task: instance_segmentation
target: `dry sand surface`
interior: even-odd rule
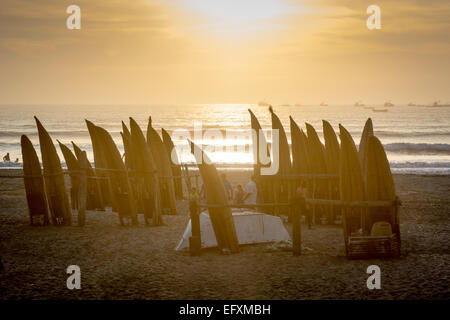
[[[292,299],[449,299],[450,268],[450,176],[430,176],[396,175],[395,180],[398,194],[403,203],[400,212],[402,238],[402,255],[399,259],[350,261],[345,258],[342,228],[316,225],[311,231],[303,227],[303,242],[305,247],[302,257],[293,257],[291,252],[269,249],[267,244],[244,246],[239,254],[225,256],[212,249],[204,251],[201,256],[191,257],[188,252],[178,252],[174,250],[189,219],[186,200],[178,202],[179,216],[164,216],[165,227],[148,227],[119,227],[116,213],[98,212],[87,212],[86,227],[30,227],[23,183],[21,179],[0,179],[0,254],[5,268],[0,273],[0,299]],[[381,267],[381,290],[368,290],[366,286],[366,268],[373,263]],[[66,267],[74,264],[81,267],[81,290],[68,290],[66,286]],[[228,171],[229,180],[234,184],[247,182],[250,172]],[[19,171],[3,170],[0,174],[13,174]]]

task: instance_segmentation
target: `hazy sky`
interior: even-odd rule
[[[342,0],[41,0],[1,0],[0,5],[0,103],[75,103],[255,103],[262,99],[277,103],[352,103],[360,99],[369,104],[391,100],[395,103],[430,103],[435,100],[450,102],[450,0],[400,0],[382,1]],[[67,30],[66,25],[66,8],[72,4],[80,5],[82,18],[81,30]],[[368,30],[366,26],[366,8],[374,3],[381,7],[381,30]]]

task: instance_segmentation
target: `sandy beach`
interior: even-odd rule
[[[5,268],[0,273],[0,299],[375,299],[450,299],[450,226],[449,219],[450,197],[450,176],[395,175],[396,190],[403,204],[400,210],[402,241],[402,255],[400,259],[380,260],[346,260],[342,230],[339,226],[315,226],[310,230],[303,226],[303,255],[295,258],[291,252],[279,249],[272,250],[267,244],[242,246],[240,254],[222,255],[213,249],[204,250],[200,256],[193,257],[187,252],[178,252],[174,250],[189,220],[187,201],[178,201],[178,216],[164,216],[165,227],[145,227],[141,221],[139,227],[119,227],[116,213],[87,211],[86,227],[30,227],[23,183],[22,179],[0,179],[0,254]],[[66,286],[66,267],[76,264],[81,268],[81,290],[68,290]],[[366,267],[374,264],[381,268],[381,290],[368,290],[366,286]],[[228,170],[227,175],[233,185],[247,183],[250,173],[246,171]],[[1,170],[2,175],[19,174],[21,170]],[[290,223],[285,226],[291,232]]]

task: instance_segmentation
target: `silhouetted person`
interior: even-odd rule
[[[10,160],[10,154],[8,153],[3,157],[3,161],[5,162],[9,162]]]
[[[197,207],[200,197],[199,193],[198,193],[196,188],[194,186],[191,190],[191,191],[189,194],[189,205],[190,211]]]
[[[296,192],[295,197],[296,204],[301,213],[305,215],[306,221],[308,225],[308,228],[311,229],[311,224],[312,220],[311,213],[306,203],[306,199],[308,195],[308,190],[305,183],[304,182],[297,188]]]
[[[252,175],[251,178],[250,182],[247,185],[245,189],[246,194],[245,195],[243,201],[244,199],[245,204],[256,204],[257,196],[257,188],[254,175]]]
[[[233,190],[231,185],[229,181],[227,180],[226,175],[225,173],[222,173],[221,176],[222,181],[225,188],[228,200],[232,200],[233,198]]]
[[[206,188],[203,182],[201,186],[200,196],[202,200],[206,200]]]
[[[244,200],[245,192],[241,184],[238,184],[237,187],[235,194],[235,200],[236,204],[243,204]]]

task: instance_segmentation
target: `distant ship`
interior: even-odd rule
[[[320,106],[328,106],[328,104],[323,102],[322,102],[321,101]]]
[[[375,112],[388,112],[388,109],[378,109],[372,108],[372,111]]]
[[[358,101],[359,102],[357,102],[353,105],[356,107],[363,107],[366,105],[362,103]]]
[[[431,105],[427,107],[450,107],[450,104],[440,104],[440,101],[436,101]]]
[[[270,105],[268,102],[264,101],[259,101],[258,104],[258,106],[265,107],[269,107]]]
[[[389,101],[388,101],[384,103],[384,107],[392,107],[395,105],[393,104]]]

